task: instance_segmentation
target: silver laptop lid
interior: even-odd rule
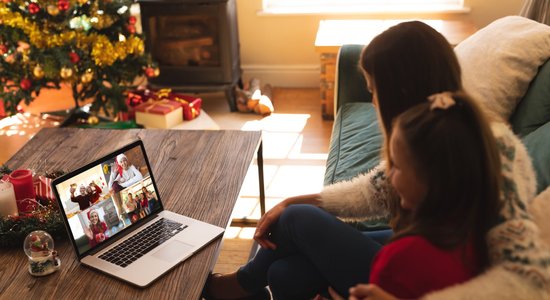
[[[62,213],[68,233],[76,253],[79,259],[123,236],[127,232],[154,217],[163,208],[142,141],[138,140],[76,170],[53,180],[52,186]]]

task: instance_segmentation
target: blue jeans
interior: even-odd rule
[[[271,238],[277,246],[277,250],[265,249],[260,249],[254,258],[238,270],[237,277],[242,287],[251,293],[269,285],[275,299],[309,299],[320,293],[324,293],[330,285],[340,294],[347,297],[349,288],[359,283],[365,283],[369,281],[371,263],[377,252],[381,249],[382,245],[359,231],[318,207],[310,205],[292,205],[286,208],[276,224],[272,226]]]

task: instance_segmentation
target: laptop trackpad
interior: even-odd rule
[[[167,245],[163,246],[159,250],[152,254],[153,257],[161,259],[168,262],[172,262],[175,258],[180,256],[185,253],[187,257],[187,254],[192,250],[193,246],[177,240],[167,241]]]

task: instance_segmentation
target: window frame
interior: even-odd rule
[[[470,12],[469,8],[464,6],[464,0],[262,0],[262,10],[259,14],[359,14],[383,14],[406,13],[461,13]]]

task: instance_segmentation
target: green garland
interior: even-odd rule
[[[55,239],[65,239],[67,235],[59,209],[55,204],[42,205],[39,201],[39,207],[28,216],[11,217],[4,217],[0,218],[0,248],[9,248],[22,247],[23,241],[29,233],[35,230],[42,230],[47,232]],[[52,179],[65,173],[57,170],[56,172],[46,173],[44,176]],[[11,173],[10,169],[5,165],[0,168],[0,176]]]

